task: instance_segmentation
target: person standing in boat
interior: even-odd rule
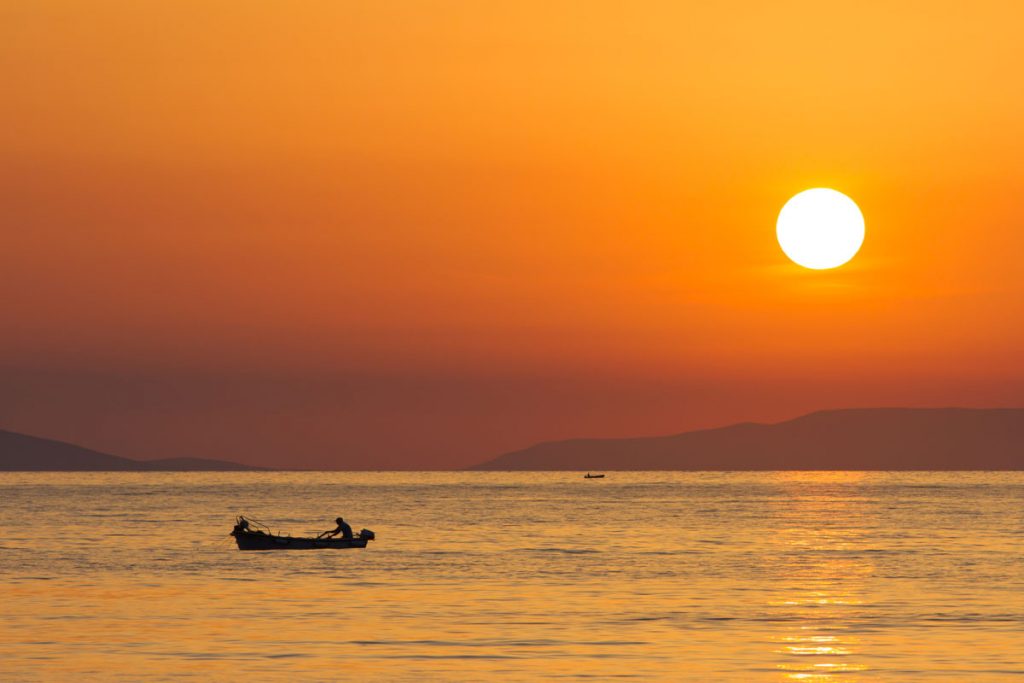
[[[343,539],[349,540],[353,538],[353,534],[351,526],[344,521],[342,517],[338,517],[336,520],[337,526],[334,530],[322,532],[318,537],[319,538],[325,537],[329,538],[341,534]]]

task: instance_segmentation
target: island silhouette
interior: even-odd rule
[[[705,471],[780,470],[1024,470],[1024,409],[910,408],[865,408],[820,411],[775,424],[745,423],[666,436],[632,438],[580,439],[546,442],[499,456],[470,469],[483,470],[700,470]]]
[[[149,460],[137,460],[109,454],[60,441],[0,430],[0,471],[235,471],[264,469],[228,461],[186,457]]]
[[[467,469],[474,470],[688,470],[717,471],[814,470],[1024,470],[1024,409],[914,408],[863,408],[819,411],[783,422],[767,424],[749,422],[665,436],[622,438],[583,438],[545,442],[504,454]],[[0,471],[233,471],[266,469],[230,461],[196,458],[132,459],[100,452],[60,441],[0,430]]]

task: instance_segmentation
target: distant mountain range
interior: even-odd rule
[[[934,409],[880,408],[820,411],[777,424],[742,423],[721,428],[693,431],[670,436],[610,439],[577,439],[539,444],[497,457],[470,469],[483,470],[979,470],[1024,470],[1024,409]]]
[[[177,458],[154,460],[136,460],[103,453],[63,442],[0,430],[0,471],[237,471],[262,469],[232,462],[195,458]]]
[[[833,470],[1024,470],[1024,409],[963,409],[874,408],[821,411],[776,424],[745,423],[666,436],[605,439],[575,439],[543,443],[502,455],[471,468],[475,470]],[[121,457],[58,441],[0,430],[0,471],[238,471],[263,469],[229,461],[194,458],[139,460]]]

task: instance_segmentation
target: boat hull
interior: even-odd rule
[[[232,532],[240,550],[260,551],[265,550],[297,550],[365,548],[370,539],[357,537],[351,539],[331,538],[320,539],[283,536],[275,536],[267,534],[254,532]]]

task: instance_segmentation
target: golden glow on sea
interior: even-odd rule
[[[586,482],[576,473],[294,473],[216,474],[29,474],[0,473],[0,526],[6,529],[0,561],[5,617],[0,622],[0,650],[8,677],[65,680],[118,676],[149,680],[194,675],[210,680],[264,679],[286,670],[291,678],[330,679],[340,668],[359,679],[485,680],[503,677],[550,680],[551,676],[633,676],[646,680],[843,682],[866,677],[925,680],[954,673],[962,680],[983,680],[985,671],[1021,666],[1018,624],[1008,617],[1024,606],[1013,582],[1020,541],[1005,520],[1013,517],[1024,479],[1017,473],[612,473],[604,480]],[[226,536],[241,501],[294,533],[331,521],[338,513],[379,536],[365,551],[240,553]]]

